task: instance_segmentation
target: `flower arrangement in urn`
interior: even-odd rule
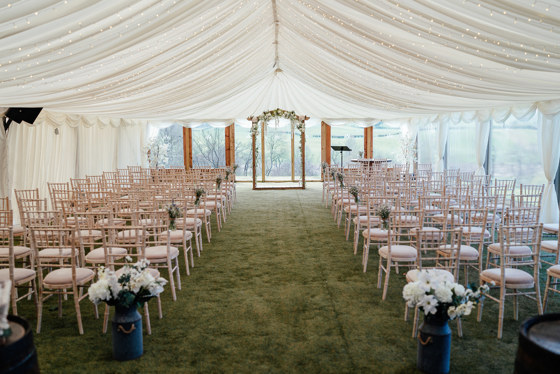
[[[433,270],[423,270],[419,272],[417,281],[409,283],[403,287],[403,297],[406,301],[409,307],[420,307],[425,315],[438,315],[444,318],[454,319],[461,316],[470,314],[473,308],[484,296],[489,290],[488,285],[483,285],[475,289],[472,285],[467,288],[460,284],[454,282],[450,282],[444,273]]]
[[[123,308],[140,307],[147,301],[163,292],[163,288],[168,281],[163,278],[154,278],[147,269],[149,265],[149,261],[145,260],[141,260],[134,264],[127,263],[123,268],[123,272],[119,276],[112,270],[101,266],[98,273],[99,280],[91,285],[88,290],[89,298],[93,303],[97,305],[101,302],[105,302],[109,305]],[[127,261],[129,262],[133,260],[127,256]]]

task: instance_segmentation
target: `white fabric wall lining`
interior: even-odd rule
[[[118,167],[125,168],[129,165],[141,165],[145,163],[143,150],[145,142],[144,138],[146,121],[103,119],[56,113],[43,110],[33,125],[12,123],[6,137],[2,127],[0,131],[0,177],[0,196],[10,196],[16,222],[20,221],[13,189],[28,189],[39,188],[41,198],[49,198],[47,182],[69,182],[71,178],[76,178],[99,174],[103,171],[112,171]]]

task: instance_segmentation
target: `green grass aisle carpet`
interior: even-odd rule
[[[144,356],[131,362],[115,362],[111,356],[111,336],[101,334],[101,320],[94,320],[90,301],[81,302],[85,335],[79,336],[71,299],[64,302],[64,319],[57,319],[56,303],[54,299],[45,305],[42,333],[35,336],[41,369],[45,372],[113,372],[124,373],[149,372],[314,373],[407,373],[416,371],[416,340],[411,338],[412,323],[403,321],[404,305],[401,295],[404,279],[402,274],[392,276],[387,301],[381,302],[381,291],[376,288],[377,272],[377,250],[372,250],[367,274],[361,271],[361,254],[353,255],[351,241],[344,241],[343,229],[338,229],[321,202],[321,184],[310,182],[308,190],[252,191],[247,183],[238,186],[238,200],[222,231],[218,233],[214,222],[212,244],[204,243],[204,250],[188,278],[182,268],[182,287],[176,302],[171,301],[169,289],[162,295],[164,318],[158,321],[155,301],[150,304],[153,335],[144,335]],[[482,323],[477,323],[475,314],[465,318],[463,323],[464,339],[457,338],[455,322],[450,323],[453,330],[451,368],[452,373],[512,372],[517,345],[518,327],[524,319],[537,313],[534,302],[521,301],[520,321],[514,321],[511,301],[507,305],[503,340],[496,340],[497,308],[494,302],[487,301]],[[34,307],[23,301],[21,312],[35,326]],[[555,300],[550,309],[559,310]]]

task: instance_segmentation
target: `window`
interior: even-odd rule
[[[428,164],[435,165],[438,160],[438,154],[437,150],[438,142],[438,127],[433,124],[428,124],[430,125],[420,126],[418,130],[418,164]]]
[[[207,124],[204,124],[200,126],[192,129],[192,147],[193,167],[211,167],[216,168],[225,166],[225,129],[212,127]]]
[[[491,149],[490,172],[495,178],[517,178],[517,185],[522,184],[546,184],[538,142],[537,127],[537,114],[527,121],[520,121],[511,116],[503,124],[497,123],[493,123],[491,133]]]
[[[461,122],[459,124],[450,124],[448,133],[447,166],[448,169],[459,169],[462,171],[475,171],[477,167],[475,146],[476,126],[474,122],[469,123]]]
[[[150,130],[150,136],[148,144],[150,151],[149,159],[150,167],[163,167],[167,168],[172,167],[184,167],[183,142],[183,126],[176,124],[162,129],[152,128]]]
[[[397,163],[402,162],[401,149],[401,133],[400,126],[382,123],[373,127],[373,158],[378,159],[389,159]]]
[[[349,152],[343,152],[342,156],[344,163],[344,167],[348,166],[352,159],[356,159],[359,158],[359,152],[364,152],[364,129],[361,127],[346,125],[341,126],[331,126],[331,146],[347,146],[352,150]],[[340,165],[341,159],[341,151],[333,151],[331,148],[331,164],[336,165]]]

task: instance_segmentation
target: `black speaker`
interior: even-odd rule
[[[43,108],[9,108],[5,115],[8,118],[18,123],[24,121],[31,124],[35,121],[42,109]]]

